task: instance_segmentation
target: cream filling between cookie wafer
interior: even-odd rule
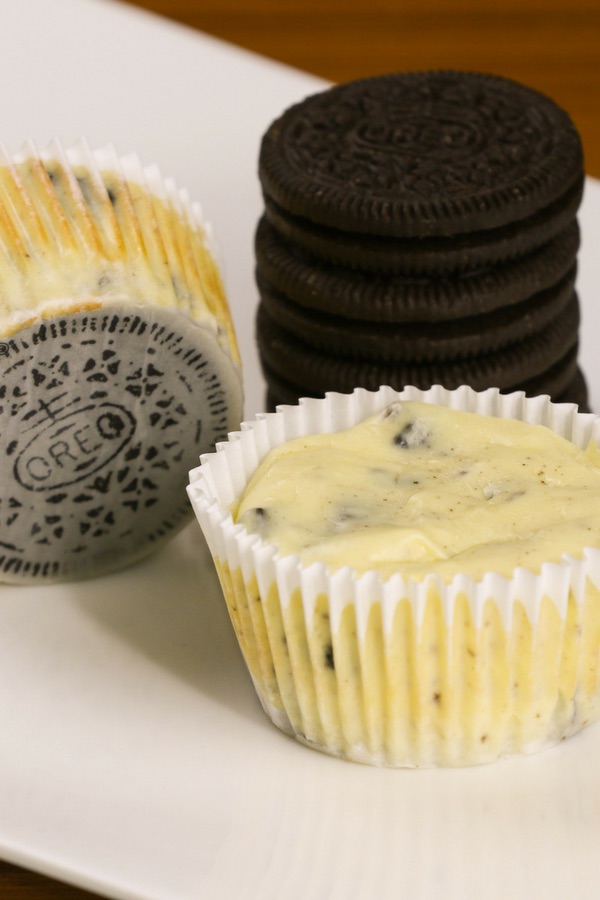
[[[234,512],[236,520],[286,554],[298,554],[305,565],[320,560],[333,569],[349,565],[359,573],[377,569],[385,579],[396,572],[419,579],[433,571],[448,579],[461,572],[478,579],[491,570],[509,577],[518,565],[537,571],[545,561],[559,561],[564,553],[579,556],[585,547],[600,547],[600,449],[592,442],[584,451],[544,426],[464,412],[415,401],[399,402],[351,429],[292,440],[271,451],[254,474]]]
[[[161,198],[152,193],[152,184],[137,183],[117,170],[100,171],[95,165],[70,166],[65,160],[30,155],[15,163],[4,153],[0,159],[0,335],[7,338],[37,318],[72,311],[75,302],[78,309],[95,309],[110,300],[176,309],[210,328],[239,365],[239,354],[219,272],[203,226],[175,189]],[[140,181],[148,174],[140,169]],[[165,184],[157,177],[156,185]]]

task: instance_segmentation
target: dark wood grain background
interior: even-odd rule
[[[568,110],[583,136],[587,173],[600,178],[600,0],[130,0],[136,5],[334,82],[397,70],[432,68],[465,68],[510,76],[547,93]],[[0,861],[0,900],[89,900],[96,896]]]
[[[389,71],[424,68],[467,68],[510,76],[550,95],[570,112],[583,137],[589,174],[600,177],[600,0],[396,0],[132,0],[133,4],[170,17],[244,47],[335,82]]]

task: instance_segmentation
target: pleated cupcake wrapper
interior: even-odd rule
[[[219,255],[210,225],[204,221],[202,210],[171,178],[163,178],[157,165],[144,166],[134,153],[120,158],[112,145],[92,152],[85,139],[66,149],[55,139],[41,152],[30,140],[13,156],[0,146],[0,269],[3,288],[0,303],[9,308],[1,327],[5,337],[32,319],[32,314],[45,317],[69,311],[72,305],[125,301],[174,309],[215,332],[223,348],[229,348],[239,364],[239,354],[219,272]],[[69,267],[69,294],[65,297],[63,267]]]
[[[292,437],[347,428],[398,399],[421,400],[488,415],[509,416],[547,426],[583,447],[600,436],[600,417],[578,413],[573,405],[551,403],[547,397],[526,398],[522,393],[502,395],[495,389],[477,393],[465,387],[449,392],[438,386],[424,392],[410,387],[399,393],[385,387],[375,393],[359,390],[350,395],[329,394],[324,400],[308,400],[245,424],[190,474],[189,495],[215,562],[236,634],[263,707],[276,725],[311,746],[354,761],[391,766],[468,765],[536,751],[571,735],[600,715],[600,551],[586,548],[580,560],[565,556],[559,563],[545,563],[538,575],[519,568],[510,579],[491,572],[478,582],[459,574],[447,585],[434,573],[419,582],[396,575],[384,583],[374,571],[358,577],[348,568],[329,573],[323,564],[304,567],[295,556],[280,557],[275,549],[233,522],[229,509],[268,450]]]

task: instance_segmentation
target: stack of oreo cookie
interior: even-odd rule
[[[256,276],[260,299],[257,316],[257,343],[268,392],[268,407],[333,390],[345,392],[361,387],[441,384],[450,389],[466,383],[478,390],[493,386],[587,406],[587,387],[578,363],[579,306],[575,283],[579,236],[577,217],[584,181],[581,140],[568,114],[544,95],[508,79],[477,73],[434,71],[390,75],[360,80],[328,89],[288,109],[266,131],[260,148],[259,169],[265,208],[256,233]]]

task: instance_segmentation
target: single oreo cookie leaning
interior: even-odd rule
[[[583,161],[580,137],[567,113],[542,94],[506,78],[471,72],[432,71],[394,74],[350,82],[312,96],[286,110],[266,131],[260,147],[259,174],[264,193],[287,213],[329,228],[355,233],[401,238],[449,237],[500,228],[521,222],[562,201],[582,181]]]
[[[387,276],[357,272],[345,268],[333,266],[305,254],[292,244],[284,241],[263,215],[259,222],[255,237],[255,254],[258,274],[261,281],[296,304],[309,310],[361,321],[393,323],[422,322],[436,322],[483,315],[508,305],[517,304],[556,285],[573,268],[579,246],[579,229],[575,219],[554,239],[523,258],[497,267],[490,267],[450,277],[421,277],[406,275]]]
[[[315,349],[292,333],[281,328],[271,317],[261,302],[257,315],[257,338],[267,383],[278,377],[302,387],[312,394],[320,394],[330,390],[347,392],[359,387],[374,389],[384,383],[394,386],[410,384],[425,388],[437,383],[453,388],[466,383],[479,390],[494,386],[504,389],[517,388],[534,381],[555,366],[559,367],[559,376],[552,383],[551,395],[562,393],[574,374],[577,359],[573,360],[572,371],[561,363],[577,345],[579,320],[579,303],[571,302],[545,329],[498,351],[444,363],[437,360],[422,363],[399,360],[391,363],[366,361],[331,355]]]
[[[0,580],[11,582],[63,580],[116,569],[141,557],[173,535],[193,515],[186,496],[187,474],[203,452],[237,426],[241,417],[239,376],[231,360],[208,329],[159,306],[115,304],[43,319],[0,342],[1,521]]]

